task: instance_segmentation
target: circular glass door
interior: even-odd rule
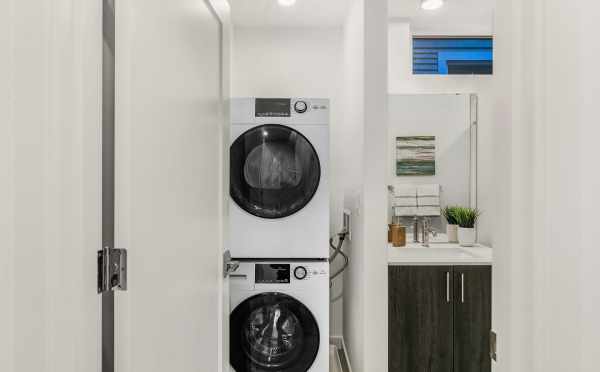
[[[242,209],[258,217],[274,219],[286,217],[295,213],[308,204],[318,189],[320,178],[320,165],[318,156],[312,144],[299,132],[283,125],[269,124],[253,128],[240,135],[230,147],[230,194],[233,199]]]
[[[320,340],[318,325],[312,313],[301,303],[292,297],[279,293],[264,293],[248,299],[239,305],[230,315],[230,362],[236,372],[306,372],[314,362],[318,352]]]

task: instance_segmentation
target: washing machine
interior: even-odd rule
[[[329,367],[328,351],[329,345],[329,264],[324,261],[293,262],[285,261],[266,261],[262,262],[242,262],[238,270],[230,278],[230,364],[233,372],[327,372]]]
[[[230,232],[229,247],[232,257],[240,259],[279,258],[283,259],[328,258],[329,212],[328,161],[329,155],[329,101],[325,99],[297,98],[234,98],[231,103],[230,180],[230,203],[229,210]]]

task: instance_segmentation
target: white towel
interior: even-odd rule
[[[418,213],[418,208],[416,207],[394,207],[394,216],[409,217],[416,216]]]
[[[417,207],[417,199],[415,196],[411,196],[401,197],[395,196],[397,197],[394,197],[392,202],[394,207]]]
[[[417,192],[418,214],[420,216],[441,216],[440,205],[440,188],[439,184],[424,184],[417,186]]]
[[[394,193],[396,197],[416,197],[417,195],[417,187],[416,185],[404,184],[398,184],[394,186]]]
[[[440,216],[441,212],[439,206],[437,207],[418,207],[418,216],[428,216],[432,217],[435,216]]]
[[[418,199],[417,197],[418,205],[419,207],[426,206],[435,206],[439,207],[440,205],[440,198],[438,197],[419,197]]]
[[[423,196],[424,197],[438,197],[439,199],[440,193],[440,185],[438,184],[423,184],[417,186],[417,196],[419,197]]]

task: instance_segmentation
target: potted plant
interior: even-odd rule
[[[446,206],[442,211],[442,216],[447,220],[446,232],[449,243],[458,243],[458,224],[454,214],[458,207],[454,206]]]
[[[458,225],[458,241],[461,246],[472,246],[475,244],[476,238],[475,226],[479,217],[481,213],[478,209],[462,207],[458,207],[453,211],[453,215]]]

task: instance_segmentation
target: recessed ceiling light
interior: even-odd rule
[[[288,6],[293,6],[296,2],[296,0],[278,0],[278,2],[281,6],[290,7]]]
[[[435,10],[441,8],[444,4],[444,0],[421,0],[421,8],[425,10]]]

